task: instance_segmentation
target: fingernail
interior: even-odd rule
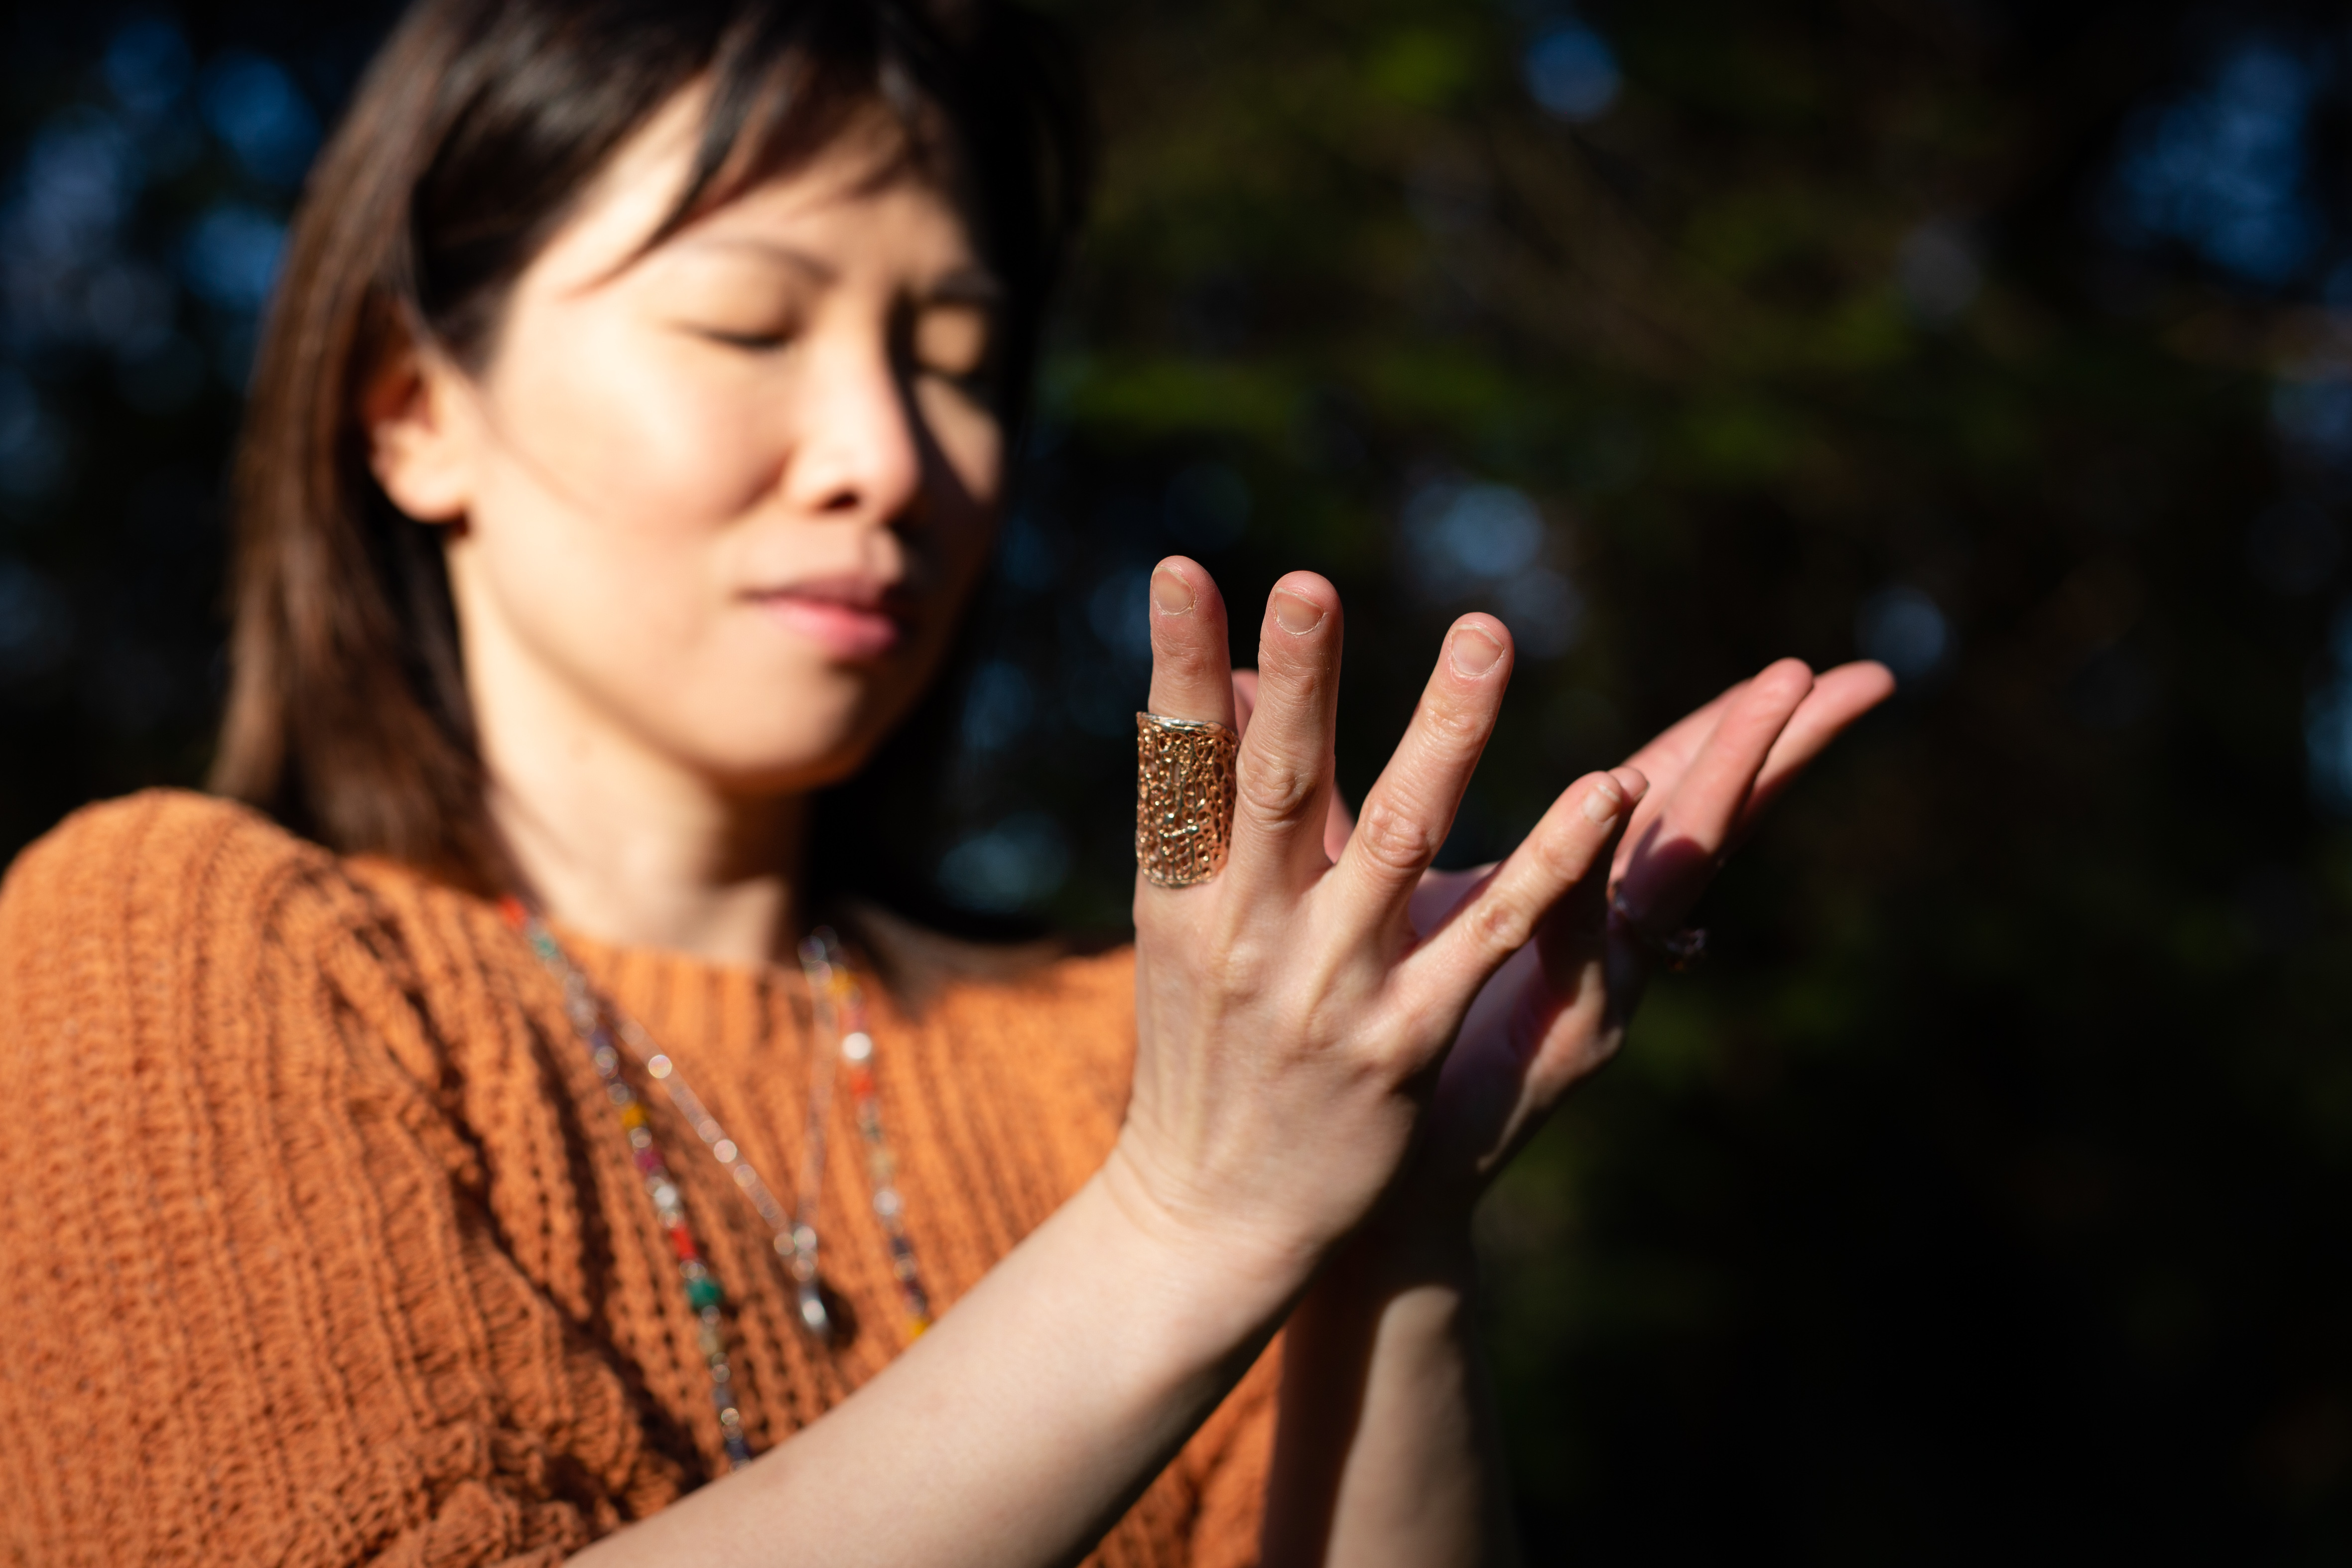
[[[1277,591],[1272,596],[1275,616],[1283,629],[1295,635],[1302,635],[1314,629],[1324,617],[1325,612],[1320,606],[1302,597],[1286,592]]]
[[[1456,630],[1450,641],[1450,661],[1457,673],[1469,678],[1482,677],[1495,667],[1502,655],[1502,647],[1498,641],[1475,626],[1465,626]]]
[[[1151,582],[1151,598],[1160,614],[1172,616],[1189,613],[1195,602],[1192,591],[1181,576],[1172,572],[1161,571],[1154,574]]]
[[[1596,825],[1604,825],[1614,819],[1622,809],[1625,796],[1613,779],[1604,777],[1588,796],[1583,808],[1589,821]]]

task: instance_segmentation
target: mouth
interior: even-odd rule
[[[912,630],[912,605],[901,584],[867,577],[841,577],[754,591],[747,596],[768,618],[816,644],[835,658],[853,661],[877,659],[893,651]]]

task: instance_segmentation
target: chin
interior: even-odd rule
[[[875,679],[876,670],[794,670],[790,679],[712,685],[694,703],[674,705],[659,726],[668,733],[659,744],[731,795],[788,795],[829,787],[855,775],[922,694],[920,683],[910,679]]]
[[[887,731],[861,726],[856,731],[813,734],[804,731],[789,736],[746,736],[739,732],[690,750],[696,769],[730,795],[779,797],[809,793],[836,784],[856,774],[865,765]]]

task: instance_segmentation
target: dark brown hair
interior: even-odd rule
[[[477,888],[505,880],[508,866],[488,819],[438,535],[399,514],[373,479],[357,411],[361,384],[388,344],[404,336],[475,367],[488,357],[510,287],[623,141],[680,92],[699,84],[709,94],[701,140],[688,186],[655,238],[811,157],[856,115],[879,105],[900,119],[911,148],[946,155],[981,246],[1005,290],[999,413],[1018,435],[1045,301],[1082,205],[1087,160],[1078,99],[1058,38],[1035,16],[984,0],[420,0],[381,51],[309,179],[259,349],[233,482],[236,530],[230,692],[211,784],[341,852],[388,855]]]

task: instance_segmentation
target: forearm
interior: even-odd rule
[[[1498,1430],[1474,1320],[1473,1263],[1465,1226],[1439,1237],[1383,1220],[1350,1244],[1302,1301],[1285,1331],[1280,1421],[1269,1491],[1265,1559],[1270,1568],[1329,1563],[1357,1565],[1507,1564],[1517,1562]]]
[[[1097,1175],[902,1356],[837,1409],[750,1466],[581,1554],[583,1564],[949,1564],[1002,1568],[1076,1561],[1119,1517],[1255,1358],[1297,1289],[1275,1266],[1234,1259],[1227,1249],[1138,1220],[1112,1172]]]

